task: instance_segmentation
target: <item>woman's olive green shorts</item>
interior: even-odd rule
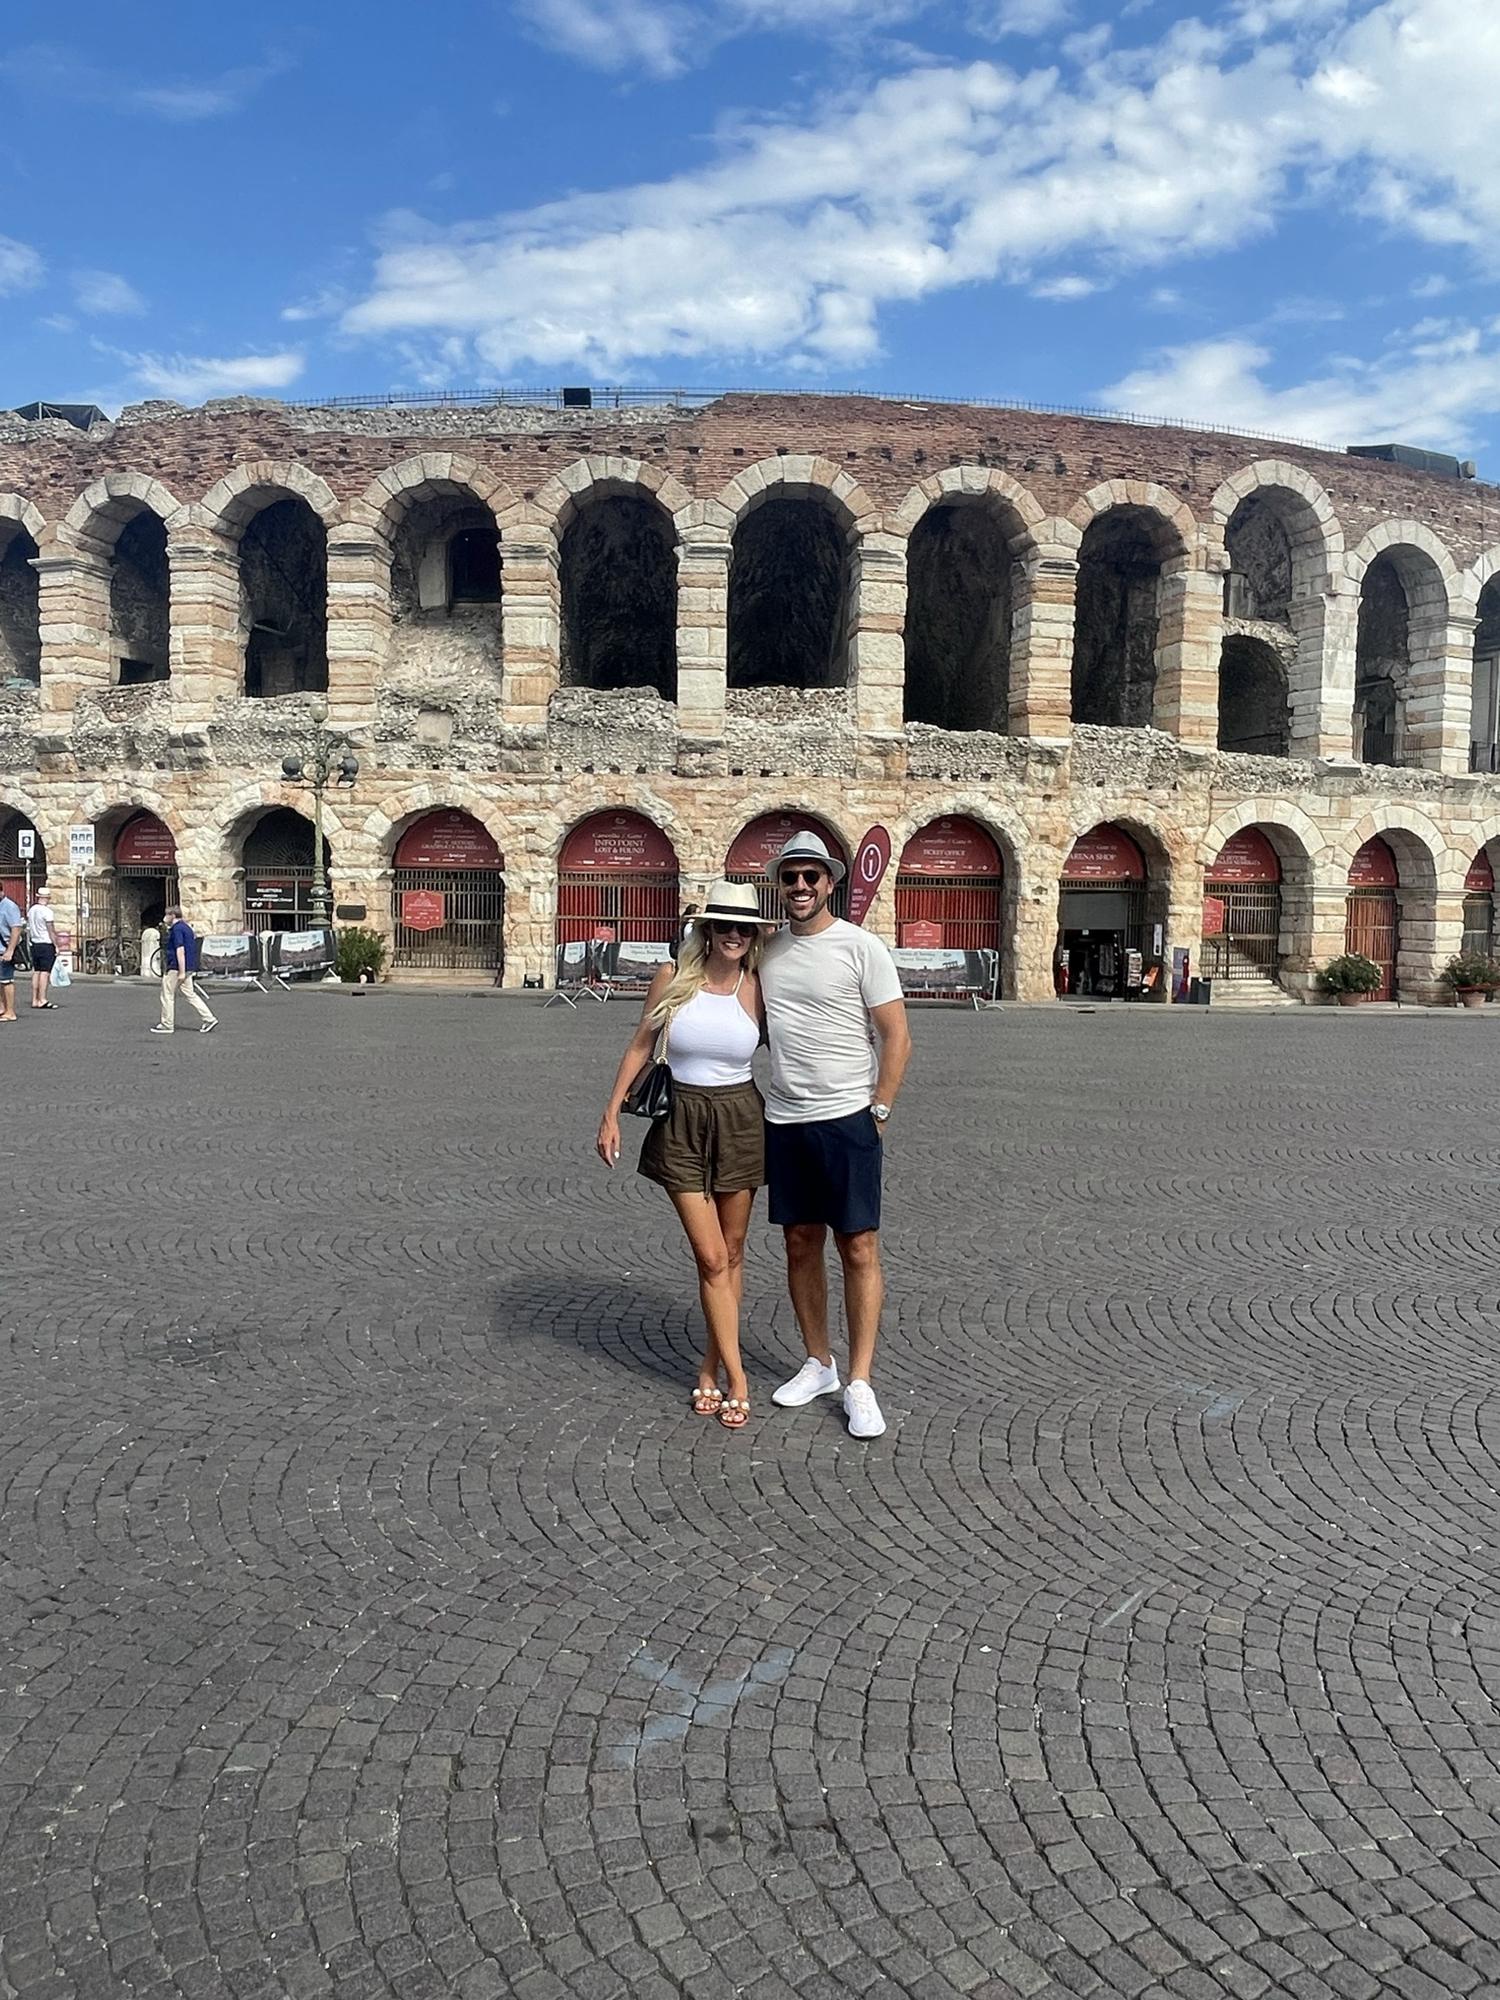
[[[654,1123],[644,1139],[639,1165],[640,1174],[673,1192],[725,1193],[758,1189],[765,1181],[764,1103],[754,1082],[715,1088],[689,1086],[673,1081],[673,1108],[668,1117]]]

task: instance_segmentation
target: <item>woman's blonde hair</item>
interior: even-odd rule
[[[709,926],[714,920],[697,917],[681,943],[675,975],[648,1016],[649,1025],[659,1028],[665,1026],[678,1011],[702,991],[706,981],[711,945]],[[760,961],[763,941],[761,926],[755,926],[742,963],[745,971],[755,973]]]

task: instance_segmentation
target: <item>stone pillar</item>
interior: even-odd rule
[[[44,713],[59,714],[72,712],[81,693],[102,691],[113,685],[115,674],[110,643],[110,567],[108,561],[61,549],[31,559],[39,580],[39,617],[41,648],[41,700]]]
[[[684,531],[677,549],[678,569],[676,650],[679,770],[694,774],[721,773],[725,767],[728,575],[733,546],[721,528],[708,526]]]
[[[1218,673],[1222,639],[1222,583],[1212,572],[1192,567],[1188,557],[1163,567],[1158,590],[1158,622],[1156,652],[1156,680],[1152,724],[1186,744],[1209,748],[1216,747],[1218,731]]]
[[[1352,741],[1358,611],[1358,595],[1328,590],[1293,602],[1288,612],[1298,644],[1294,682],[1291,688],[1291,755],[1345,762],[1353,760]]]
[[[501,540],[502,589],[501,612],[503,668],[502,701],[504,721],[513,726],[546,727],[549,698],[560,681],[560,609],[559,556],[555,537],[538,527],[506,533]]]
[[[1434,624],[1422,643],[1414,641],[1405,708],[1404,764],[1451,774],[1468,772],[1472,705],[1473,656],[1477,617],[1448,617]]]
[[[1015,902],[1013,946],[1011,954],[1002,953],[1002,992],[1008,986],[1006,960],[1010,957],[1015,998],[1022,1001],[1043,1001],[1055,997],[1054,965],[1058,934],[1060,861],[1046,881],[1039,883],[1029,896],[1019,896]]]
[[[1309,958],[1311,975],[1346,950],[1348,886],[1346,878],[1333,882],[1315,884],[1308,899],[1310,916]],[[1308,987],[1315,992],[1309,978]]]
[[[201,528],[186,528],[168,537],[170,623],[169,656],[171,698],[175,721],[207,722],[218,702],[237,696],[242,690],[243,654],[238,556],[233,544]]]
[[[1446,998],[1446,990],[1439,981],[1438,972],[1461,947],[1463,891],[1440,893],[1424,887],[1402,887],[1397,889],[1398,911],[1397,997],[1407,1002],[1432,1002]]]
[[[1016,563],[1013,573],[1013,606],[1009,688],[1010,734],[1065,741],[1071,734],[1072,671],[1078,563],[1071,553],[1042,549]],[[1048,984],[1050,993],[1050,946]]]
[[[555,963],[556,872],[549,860],[518,852],[513,861],[507,848],[506,889],[504,929],[504,986],[520,988],[525,977],[541,977],[549,988],[553,982]]]
[[[351,728],[373,722],[380,669],[387,656],[391,620],[390,589],[391,551],[384,538],[372,533],[335,529],[327,548],[327,644],[329,719],[336,727]]]
[[[904,624],[906,604],[905,541],[885,533],[867,533],[856,538],[851,549],[848,636],[849,677],[854,693],[854,714],[859,745],[858,754],[865,775],[904,775]]]

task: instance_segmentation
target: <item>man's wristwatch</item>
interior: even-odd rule
[[[891,1107],[883,1103],[875,1102],[870,1105],[871,1114],[879,1124],[884,1125],[889,1119],[891,1115]]]

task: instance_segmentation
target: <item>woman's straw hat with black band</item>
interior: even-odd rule
[[[704,904],[692,920],[695,925],[704,923],[749,924],[775,928],[781,920],[776,917],[768,917],[761,910],[754,885],[720,879],[711,886]]]

